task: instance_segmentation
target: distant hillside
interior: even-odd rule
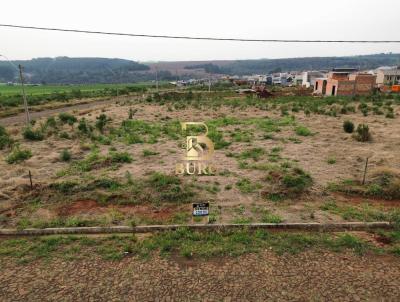
[[[386,65],[400,65],[400,54],[376,54],[374,55],[353,56],[343,57],[316,57],[296,58],[280,59],[246,60],[236,61],[221,68],[222,73],[233,74],[272,73],[270,72],[291,71],[314,70],[330,69],[337,67],[346,67],[364,69],[372,69]]]
[[[27,81],[34,83],[101,83],[126,82],[136,81],[141,78],[140,74],[144,71],[151,69],[146,65],[132,61],[121,59],[93,58],[80,58],[58,57],[56,58],[39,58],[30,60],[18,61],[12,61],[16,65],[21,64],[24,68],[24,70],[27,75]],[[8,62],[0,61],[0,81],[12,81],[17,75],[16,70]]]
[[[71,58],[67,57],[47,58],[40,58],[22,61],[13,61],[15,65],[22,64],[27,75],[27,82],[34,83],[61,84],[110,83],[126,83],[151,80],[155,79],[156,68],[159,80],[171,80],[203,77],[212,74],[242,75],[247,74],[265,74],[274,72],[330,69],[336,67],[354,67],[362,69],[372,69],[380,66],[391,65],[400,65],[400,54],[376,54],[372,55],[338,57],[317,57],[274,59],[243,60],[193,61],[160,62],[156,63],[140,63],[128,60],[120,59],[96,58]],[[15,69],[7,61],[0,61],[0,82],[16,81],[18,75]]]
[[[267,59],[227,61],[208,61],[186,62],[164,62],[156,63],[164,69],[173,73],[195,73],[199,75],[204,75],[207,73],[236,75],[253,74],[264,74],[283,71],[293,71],[314,70],[331,69],[335,67],[349,67],[363,69],[372,69],[386,65],[400,65],[400,54],[376,54],[372,55],[353,56],[339,57],[314,57],[296,58],[274,59]],[[155,64],[148,64],[153,68]]]

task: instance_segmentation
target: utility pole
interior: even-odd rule
[[[180,90],[180,86],[178,86],[178,83],[180,79],[179,76],[177,68],[176,71],[176,91]]]
[[[211,75],[209,75],[208,87],[208,91],[210,94],[211,90]]]
[[[158,75],[158,68],[156,65],[155,69],[156,81],[156,91],[159,92],[159,88]]]
[[[19,69],[19,73],[21,85],[23,97],[25,110],[26,118],[26,123],[28,127],[30,123],[30,117],[28,108],[27,99],[25,91],[23,75],[22,71],[22,67],[19,63],[18,67]]]

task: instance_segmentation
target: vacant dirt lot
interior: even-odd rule
[[[190,221],[190,202],[196,200],[210,200],[212,209],[212,221],[245,223],[252,222],[306,221],[375,220],[386,220],[400,203],[396,197],[388,201],[378,193],[362,196],[352,196],[330,190],[330,184],[347,180],[358,181],[362,180],[366,157],[369,157],[367,183],[374,170],[389,168],[397,173],[400,169],[400,131],[399,106],[390,104],[395,118],[388,118],[383,114],[370,113],[365,117],[357,107],[361,102],[350,102],[347,106],[354,106],[357,110],[340,113],[341,104],[325,105],[326,112],[337,106],[338,113],[327,115],[291,109],[286,103],[258,100],[252,104],[242,98],[236,98],[238,105],[222,105],[216,101],[199,105],[168,102],[162,103],[129,101],[72,111],[73,115],[80,119],[84,118],[93,129],[90,135],[83,134],[76,122],[73,126],[56,121],[56,126],[46,128],[44,140],[35,141],[23,139],[21,126],[9,126],[7,130],[23,149],[29,149],[33,156],[14,165],[6,162],[10,149],[0,150],[0,224],[4,226],[46,226],[48,222],[72,217],[76,225],[141,223],[181,223]],[[175,164],[182,161],[184,137],[180,133],[178,121],[203,121],[209,124],[216,149],[212,162],[218,169],[214,176],[175,176]],[[372,137],[371,142],[359,142],[343,130],[344,120],[351,120],[355,125],[368,124]],[[101,113],[110,118],[101,134],[94,126]],[[60,157],[65,148],[72,157],[64,162]],[[29,189],[28,170],[33,174],[33,190]],[[35,130],[46,123],[46,118],[36,121]],[[282,184],[286,177],[291,177],[292,183]],[[120,126],[127,119],[130,126]],[[154,177],[154,173],[163,174]]]
[[[251,254],[235,258],[204,261],[175,258],[168,259],[156,257],[146,261],[128,257],[119,262],[106,261],[96,258],[72,261],[56,260],[32,263],[28,265],[16,265],[12,262],[0,260],[0,296],[2,301],[75,301],[79,300],[92,301],[267,301],[398,301],[400,294],[400,261],[392,256],[356,256],[352,254],[338,254],[330,252],[319,252],[311,251],[296,255],[278,256],[271,252],[267,251],[260,254]]]

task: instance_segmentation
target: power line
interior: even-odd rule
[[[197,40],[220,41],[248,42],[267,42],[290,43],[400,43],[400,40],[309,40],[287,39],[255,39],[233,38],[202,37],[186,36],[164,35],[142,34],[123,33],[117,32],[91,31],[87,30],[69,29],[54,28],[42,27],[28,26],[5,24],[0,24],[0,27],[16,28],[23,29],[29,29],[47,31],[71,32],[74,33],[97,34],[106,35],[123,36],[136,37],[155,38],[174,39]]]

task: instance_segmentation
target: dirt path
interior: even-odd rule
[[[146,260],[140,260],[130,256],[118,262],[107,261],[96,258],[88,260],[71,260],[59,259],[22,265],[18,265],[4,259],[0,260],[0,293],[1,301],[400,301],[400,259],[395,257],[374,255],[359,256],[349,253],[339,253],[310,251],[296,255],[286,255],[278,256],[268,250],[260,254],[250,254],[236,258],[191,261],[178,258],[168,259],[156,257]]]
[[[105,105],[115,103],[116,97],[111,99],[92,101],[83,103],[75,105],[69,106],[68,105],[61,107],[53,109],[47,109],[40,111],[31,111],[30,114],[31,119],[36,119],[44,117],[48,117],[58,113],[67,111],[87,109],[92,107],[97,106]],[[15,115],[3,118],[0,118],[0,125],[4,126],[8,126],[13,124],[24,123],[25,121],[25,112]]]

